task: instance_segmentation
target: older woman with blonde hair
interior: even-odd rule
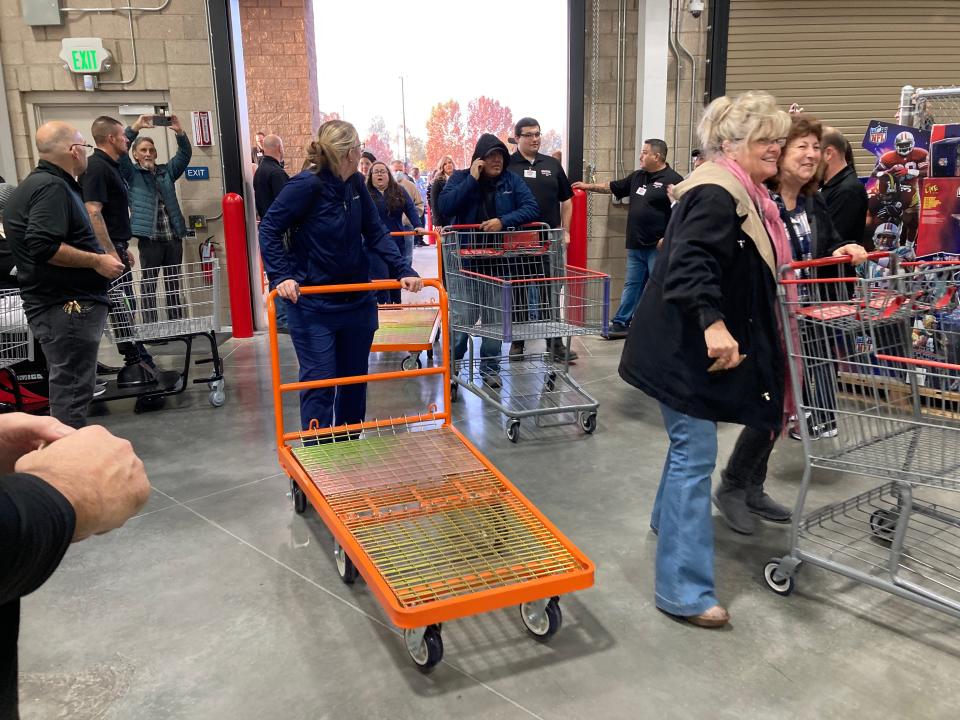
[[[763,183],[775,174],[791,123],[789,115],[778,109],[775,99],[765,92],[748,92],[734,98],[724,96],[711,102],[697,127],[702,146],[709,159],[673,190],[677,203],[665,235],[662,253],[630,327],[619,370],[621,377],[658,401],[670,442],[651,519],[651,527],[658,535],[655,600],[658,609],[703,627],[722,627],[730,616],[717,599],[714,586],[711,478],[717,459],[717,422],[730,422],[776,433],[783,428],[787,380],[783,332],[776,313],[777,274],[780,263],[791,260],[791,247],[778,211]]]
[[[379,255],[404,288],[417,293],[423,282],[401,256],[396,243],[384,225],[357,169],[363,147],[352,124],[334,119],[323,124],[308,147],[306,168],[286,184],[260,223],[259,235],[265,270],[280,296],[288,301],[287,322],[300,367],[299,378],[303,381],[365,375],[374,332],[378,327],[376,298],[372,292],[359,292],[300,296],[300,286],[364,283],[371,281],[367,252]],[[303,390],[300,400],[302,428],[308,428],[314,419],[321,428],[362,422],[365,416],[366,384],[356,384],[337,388]],[[289,243],[283,237],[289,231]]]

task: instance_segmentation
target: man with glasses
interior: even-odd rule
[[[610,194],[620,199],[629,197],[629,205],[626,236],[627,258],[626,276],[620,305],[609,329],[607,339],[624,339],[647,281],[652,273],[659,243],[663,237],[670,218],[672,203],[668,194],[668,186],[678,184],[684,179],[667,164],[667,144],[661,139],[644,140],[639,160],[640,168],[624,178],[606,184],[575,182],[573,189]]]
[[[12,194],[4,210],[4,228],[16,264],[23,305],[31,330],[40,343],[47,360],[49,377],[49,399],[51,416],[76,429],[84,426],[95,386],[97,353],[107,317],[109,281],[124,272],[124,265],[116,256],[106,253],[96,238],[76,180],[87,169],[87,149],[91,148],[76,129],[66,123],[55,121],[42,125],[37,131],[35,139],[40,160],[37,166]]]
[[[514,133],[517,151],[511,155],[508,170],[522,178],[536,199],[540,210],[538,221],[546,224],[551,228],[563,228],[564,251],[569,241],[573,191],[561,164],[554,158],[540,153],[541,131],[538,121],[526,116],[516,123]],[[572,361],[577,358],[577,353],[567,350],[562,337],[546,339],[547,350],[557,362]],[[548,312],[549,294],[559,289],[546,283],[541,287],[533,289],[547,296],[538,298],[535,293],[531,305],[542,315]],[[509,355],[510,359],[519,360],[524,356],[525,344],[523,340],[512,341]],[[549,258],[544,257],[544,274],[548,277],[562,274],[562,267],[552,269],[549,265]],[[522,298],[518,304],[521,308],[527,304]]]

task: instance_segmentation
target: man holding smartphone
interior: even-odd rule
[[[174,320],[183,317],[182,300],[180,296],[179,275],[183,254],[182,240],[187,235],[187,227],[176,196],[175,183],[184,173],[192,157],[192,146],[176,115],[166,116],[143,115],[124,132],[132,148],[133,161],[126,153],[120,157],[120,170],[129,186],[132,234],[138,238],[143,274],[141,294],[144,306],[143,319],[148,323],[158,321],[156,287],[160,272],[163,267],[167,319]],[[141,129],[155,127],[155,123],[168,124],[176,136],[177,151],[167,164],[157,164],[157,152],[153,139],[139,135]]]

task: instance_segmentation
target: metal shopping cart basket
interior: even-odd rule
[[[159,371],[157,383],[133,388],[119,388],[113,381],[109,383],[107,392],[95,399],[99,401],[131,397],[137,397],[136,412],[148,409],[163,397],[182,393],[190,382],[189,373],[192,365],[211,364],[213,369],[208,376],[192,380],[194,384],[208,385],[210,405],[221,407],[225,401],[223,367],[216,341],[216,332],[220,330],[219,293],[220,263],[215,258],[211,261],[150,268],[134,268],[112,282],[109,292],[110,306],[106,331],[113,343],[140,342],[148,345],[177,341],[185,344],[182,370]],[[192,360],[193,341],[201,336],[209,342],[211,357]]]
[[[799,409],[806,462],[791,528],[789,554],[766,562],[763,575],[770,589],[784,596],[792,593],[799,564],[808,563],[960,618],[960,368],[958,334],[929,321],[957,311],[957,262],[897,263],[891,253],[886,277],[819,279],[805,275],[815,267],[848,262],[835,258],[790,265],[781,276],[780,294],[783,323],[796,320],[799,344],[786,332],[795,398]],[[851,497],[811,511],[805,506],[813,469],[846,474],[864,489]],[[793,297],[785,291],[791,285],[799,290]]]
[[[23,410],[23,399],[17,375],[12,366],[25,361],[33,360],[33,338],[23,308],[22,297],[17,289],[2,289],[0,293],[0,375],[9,381],[9,389],[0,382],[0,391],[8,392],[13,401],[11,410]]]
[[[406,352],[407,356],[401,362],[401,369],[406,370],[422,367],[421,353],[426,353],[428,364],[433,362],[433,349],[440,326],[439,305],[435,302],[410,304],[379,304],[378,309],[379,327],[374,337],[371,353]],[[390,233],[395,237],[416,235],[412,231]],[[439,241],[434,246],[438,254],[438,277],[440,264],[439,251]],[[438,233],[428,232],[422,236],[438,238]]]
[[[441,241],[444,280],[450,297],[451,327],[455,333],[467,333],[504,342],[565,337],[568,352],[571,336],[604,335],[608,326],[609,275],[565,264],[563,231],[538,223],[516,231],[480,232],[477,226],[452,226],[443,230]],[[506,435],[513,443],[518,441],[521,418],[534,417],[541,426],[546,415],[571,414],[585,432],[592,433],[596,427],[598,402],[569,375],[569,362],[553,363],[547,354],[526,356],[519,362],[499,357],[500,372],[489,373],[490,358],[475,358],[472,341],[468,343],[467,357],[455,366],[452,389],[454,401],[461,385],[507,416]]]
[[[406,649],[418,667],[426,672],[439,662],[443,654],[440,623],[509,606],[519,606],[524,627],[541,641],[554,635],[563,621],[558,596],[592,586],[595,566],[560,532],[452,425],[449,404],[450,373],[447,322],[447,296],[438,280],[426,280],[424,284],[438,289],[443,329],[443,359],[439,367],[314,381],[285,383],[281,381],[273,292],[268,301],[276,439],[280,464],[290,478],[295,510],[302,513],[310,501],[332,534],[338,573],[347,585],[362,576],[392,622],[403,630]],[[394,380],[406,381],[432,375],[443,381],[444,408],[434,406],[418,414],[339,427],[289,431],[284,428],[283,396],[305,389]],[[394,280],[369,284],[301,288],[301,294],[352,292],[400,287]]]

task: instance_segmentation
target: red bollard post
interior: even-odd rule
[[[225,247],[227,264],[232,327],[234,338],[248,338],[253,336],[252,306],[246,236],[244,203],[242,197],[235,193],[228,193],[223,198],[222,203]]]
[[[567,253],[567,261],[569,265],[585,268],[587,264],[587,194],[581,190],[574,190],[572,199],[573,205],[570,233],[570,243]]]

